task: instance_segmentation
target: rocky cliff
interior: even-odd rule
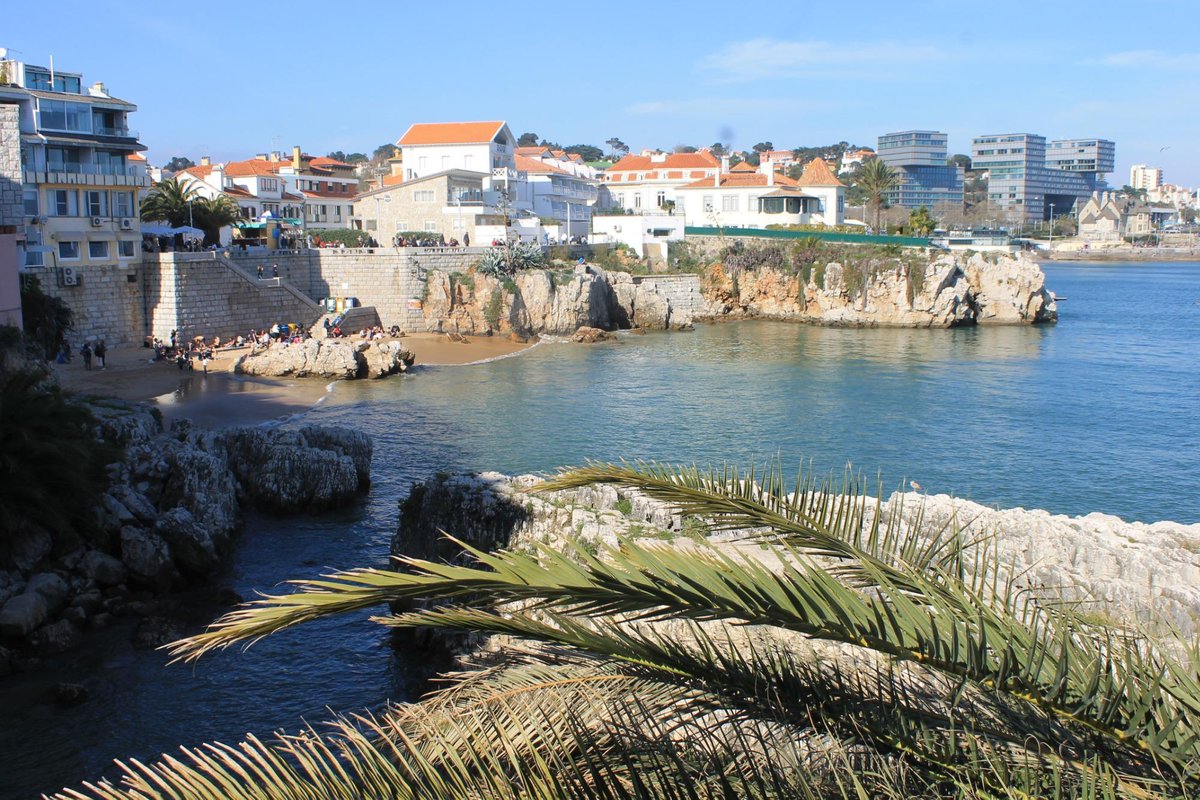
[[[911,327],[944,328],[976,324],[1031,324],[1057,321],[1057,309],[1052,295],[1044,288],[1045,277],[1037,263],[1027,258],[1003,256],[993,261],[979,254],[969,256],[946,254],[933,257],[881,258],[788,267],[774,265],[740,264],[735,257],[716,261],[700,281],[708,306],[705,316],[713,318],[767,318],[856,327]]]
[[[995,564],[1023,585],[1050,596],[1089,602],[1088,610],[1130,624],[1175,627],[1187,638],[1200,634],[1200,524],[1126,522],[1116,517],[1095,513],[1075,518],[1037,510],[995,509],[952,497],[897,493],[880,505],[884,518],[900,515],[904,527],[912,526],[923,512],[922,529],[936,531],[956,522],[969,540],[995,542]],[[405,502],[391,551],[420,557],[454,558],[458,551],[438,534],[442,530],[485,549],[520,548],[538,541],[562,550],[569,542],[592,552],[605,545],[615,545],[617,536],[666,540],[703,531],[662,504],[639,494],[604,485],[548,495],[519,493],[538,480],[532,476],[509,477],[498,473],[444,476],[416,487]],[[714,541],[736,538],[736,534],[721,534]]]
[[[513,279],[494,278],[478,273],[435,273],[430,276],[424,310],[428,330],[468,334],[569,335],[582,326],[610,330],[638,327],[653,329],[687,329],[692,323],[691,312],[673,307],[669,299],[652,285],[643,286],[634,276],[625,273],[607,272],[595,266],[579,266],[569,271],[538,270],[518,273]]]
[[[197,430],[182,420],[164,432],[159,414],[147,407],[129,408],[98,406],[93,410],[99,418],[97,435],[123,449],[123,458],[109,467],[110,484],[96,511],[96,526],[68,540],[39,529],[10,532],[0,543],[0,673],[33,667],[41,654],[64,651],[78,644],[85,630],[106,627],[119,614],[154,618],[157,601],[174,591],[201,584],[215,573],[230,548],[243,508],[254,506],[281,513],[318,511],[344,504],[368,485],[372,448],[370,437],[356,431],[334,428]]]
[[[240,374],[269,377],[289,376],[334,379],[378,378],[405,372],[412,364],[415,356],[398,341],[368,341],[350,338],[338,339],[314,339],[306,340],[298,344],[276,343],[239,358],[234,366],[234,371]]]

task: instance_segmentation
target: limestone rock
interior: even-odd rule
[[[155,524],[155,533],[169,545],[171,556],[174,562],[182,571],[193,574],[206,575],[214,571],[219,562],[217,548],[210,530],[198,522],[186,508],[176,507],[161,515]]]
[[[964,271],[975,296],[975,303],[979,309],[978,320],[980,324],[1028,324],[1057,321],[1057,307],[1053,297],[1045,288],[1045,275],[1037,263],[1025,257],[1006,259],[995,265],[989,263],[978,253],[968,260]]]
[[[225,441],[229,451],[229,464],[246,494],[264,507],[280,512],[319,511],[341,504],[365,487],[369,480],[370,440],[362,434],[348,430],[327,428],[306,430],[283,430],[245,429],[225,434]]]
[[[0,609],[0,635],[11,637],[23,637],[29,635],[43,623],[48,615],[48,608],[45,599],[37,592],[28,592],[11,598]]]
[[[63,619],[45,626],[35,631],[29,639],[34,648],[43,653],[61,653],[71,649],[78,645],[81,639],[81,630],[69,620]]]
[[[67,602],[70,595],[70,587],[59,575],[49,572],[37,574],[30,578],[26,588],[26,593],[35,592],[43,597],[46,603],[48,614],[56,614]]]
[[[379,341],[364,344],[358,352],[363,364],[363,377],[376,379],[404,372],[412,365],[415,359],[414,355],[404,347],[402,343],[394,341]]]
[[[100,586],[112,586],[124,582],[127,576],[126,567],[120,560],[100,551],[92,550],[85,554],[80,565],[81,572]]]
[[[242,374],[273,377],[287,376],[332,379],[352,379],[366,377],[382,377],[403,372],[413,363],[413,355],[399,343],[392,341],[371,342],[347,338],[343,339],[310,339],[298,344],[274,343],[266,348],[240,358],[235,365],[235,371]]]
[[[597,328],[584,326],[577,329],[570,337],[570,341],[580,343],[586,343],[588,344],[611,340],[614,336],[606,331]]]
[[[146,530],[127,526],[120,533],[121,549],[121,559],[134,578],[155,588],[164,589],[171,584],[171,559],[169,547],[163,539],[154,533]]]

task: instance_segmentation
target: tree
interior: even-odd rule
[[[925,206],[921,206],[911,211],[908,218],[908,227],[910,232],[916,235],[923,236],[927,235],[935,229],[937,225],[936,221],[930,214],[929,210]]]
[[[194,162],[187,157],[179,156],[175,156],[162,168],[166,171],[174,173],[192,167],[196,166]]]
[[[535,146],[538,144],[539,138],[537,134],[532,132],[527,132],[521,134],[517,141],[517,145],[522,147]]]
[[[538,144],[538,146],[548,148],[552,150],[563,150],[562,146],[558,143],[546,139],[542,139]]]
[[[884,195],[899,185],[900,179],[897,172],[880,159],[873,159],[863,164],[858,172],[855,183],[865,192],[869,202],[874,209],[875,221],[875,230],[879,230],[881,210],[884,204]]]
[[[773,143],[769,141],[766,141],[755,144],[752,148],[753,151],[760,154],[774,149]]]
[[[962,167],[966,171],[972,171],[972,161],[970,157],[964,154],[956,154],[947,159],[947,165]]]
[[[220,230],[237,222],[241,216],[239,206],[226,195],[220,195],[214,198],[201,197],[193,202],[193,213],[194,225],[204,231],[204,239],[203,244],[207,246],[220,244]]]
[[[585,162],[600,161],[604,159],[604,151],[598,147],[584,144],[578,144],[563,148],[566,153],[572,153],[580,155]]]
[[[729,153],[729,145],[719,142],[715,142],[709,148],[713,154],[719,158]]]
[[[156,183],[141,202],[140,213],[142,220],[164,222],[171,227],[177,228],[192,225],[194,221],[196,206],[201,197],[195,183],[181,181],[177,177]],[[176,234],[175,243],[178,248],[182,243],[182,234]]]
[[[686,154],[698,152],[699,148],[694,146],[681,144],[677,144],[674,148],[674,153],[679,153]]]
[[[1197,218],[1197,212],[1195,208],[1189,206],[1187,207],[1183,207],[1180,212],[1181,220],[1184,224],[1191,224],[1196,222]]]
[[[397,148],[395,144],[389,142],[381,145],[375,148],[372,154],[371,160],[374,164],[389,160],[395,155]]]
[[[667,503],[693,530],[685,547],[632,533],[594,553],[572,538],[490,553],[470,547],[455,561],[400,560],[398,570],[361,569],[293,583],[294,592],[243,605],[208,630],[172,646],[185,661],[314,619],[389,607],[403,609],[374,618],[392,628],[439,627],[461,632],[504,634],[519,643],[424,701],[334,723],[328,731],[187,750],[153,764],[126,761],[124,787],[100,786],[57,797],[144,798],[168,786],[171,797],[716,798],[1149,798],[1187,799],[1200,793],[1200,690],[1195,665],[1173,657],[1174,649],[1194,658],[1196,649],[1172,637],[1161,643],[1103,620],[1089,605],[1065,602],[1052,589],[1021,588],[989,542],[915,513],[882,515],[853,479],[841,487],[800,476],[792,486],[780,468],[756,471],[595,464],[558,474],[534,491],[571,490],[601,484]]]
[[[66,341],[66,336],[74,327],[74,316],[71,307],[61,298],[45,294],[36,275],[22,274],[20,291],[23,327],[27,340],[37,345],[41,358],[50,359],[54,357]]]
[[[332,159],[346,163],[351,164],[363,163],[369,160],[365,154],[360,152],[356,152],[348,154],[340,150],[328,153],[326,157]]]
[[[604,142],[610,147],[610,159],[615,161],[620,157],[629,152],[629,147],[617,137],[613,137]]]

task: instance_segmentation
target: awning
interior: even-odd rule
[[[798,189],[787,187],[781,187],[771,192],[760,195],[759,198],[788,197],[796,197],[814,199],[820,199],[812,195],[807,194]]]
[[[164,224],[143,223],[141,227],[141,231],[143,235],[172,236],[177,234],[203,236],[205,231],[189,226],[172,227]]]

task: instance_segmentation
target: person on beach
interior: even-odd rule
[[[86,370],[92,370],[92,360],[93,352],[89,343],[85,342],[81,350],[81,354],[83,358]]]
[[[94,353],[99,363],[99,368],[102,370],[106,368],[106,348],[104,340],[100,339],[95,348]]]

